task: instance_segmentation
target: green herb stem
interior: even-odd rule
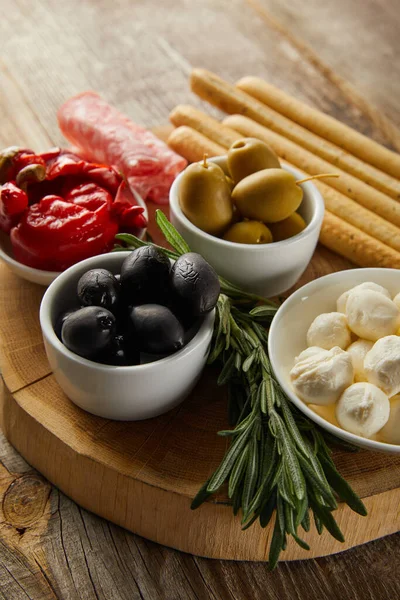
[[[287,544],[287,535],[291,536],[303,549],[310,549],[298,534],[298,527],[309,530],[311,512],[319,534],[325,527],[336,540],[345,541],[332,513],[337,506],[337,497],[360,515],[367,514],[364,504],[336,469],[323,432],[295,408],[286,397],[273,375],[267,352],[268,333],[264,326],[268,326],[277,309],[277,305],[267,299],[246,292],[220,277],[221,291],[217,304],[212,346],[208,363],[218,363],[221,367],[218,385],[229,385],[229,414],[233,429],[218,432],[232,442],[220,464],[193,500],[191,507],[196,509],[227,482],[229,496],[232,500],[234,515],[242,510],[242,528],[246,529],[257,521],[265,528],[275,513],[276,517],[269,554],[269,567],[274,568]],[[152,244],[174,260],[191,249],[161,211],[156,212],[157,223],[174,252],[127,234],[117,234],[118,245],[114,250],[132,249]]]

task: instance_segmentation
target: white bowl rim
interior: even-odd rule
[[[28,273],[35,273],[39,277],[50,277],[54,278],[58,277],[61,272],[55,271],[50,271],[38,269],[29,266],[16,260],[13,256],[11,256],[6,252],[3,249],[0,244],[0,257],[5,263],[22,272]]]
[[[68,349],[59,339],[56,334],[50,318],[50,310],[57,295],[62,287],[75,271],[82,268],[83,265],[87,265],[89,271],[91,264],[98,263],[99,257],[105,257],[109,259],[114,256],[123,255],[123,259],[129,255],[131,251],[118,251],[94,256],[79,262],[62,272],[50,285],[47,289],[41,301],[39,315],[42,332],[46,339],[55,349],[71,361],[90,368],[97,371],[126,373],[141,372],[155,367],[155,365],[160,365],[168,367],[171,363],[192,353],[198,345],[201,345],[212,327],[215,313],[215,309],[206,314],[197,332],[191,340],[182,348],[176,352],[166,357],[145,364],[126,366],[110,365],[106,365],[81,357]],[[107,268],[106,264],[103,268]]]
[[[35,274],[39,278],[55,279],[59,276],[62,271],[51,271],[34,268],[24,264],[15,259],[15,258],[3,250],[0,243],[0,258],[7,264],[11,267],[27,274]],[[144,208],[144,214],[148,222],[148,212],[147,205],[138,193],[131,186],[131,190],[136,199],[137,203],[140,207]],[[147,229],[144,227],[142,237]]]
[[[400,453],[400,444],[392,444],[369,439],[349,432],[331,423],[316,413],[304,402],[299,398],[289,386],[276,375],[276,364],[273,347],[273,340],[276,334],[276,331],[278,319],[276,319],[280,312],[285,312],[289,306],[297,302],[302,296],[307,295],[307,291],[322,280],[327,281],[340,280],[343,273],[351,273],[365,271],[368,278],[367,273],[380,272],[394,272],[399,276],[399,269],[377,268],[355,268],[331,273],[313,280],[301,287],[292,294],[282,303],[271,322],[268,338],[268,354],[275,377],[285,393],[301,412],[324,429],[325,429],[335,436],[347,440],[357,446],[361,443],[364,448],[369,447],[370,450],[374,450],[386,452]]]
[[[180,206],[178,190],[181,178],[185,170],[183,170],[175,179],[170,190],[170,205],[183,224],[194,233],[218,245],[223,245],[228,247],[264,251],[270,247],[274,248],[288,246],[307,236],[320,226],[324,215],[325,207],[323,197],[312,181],[303,183],[312,198],[314,204],[314,208],[312,217],[305,229],[294,236],[283,240],[266,244],[244,244],[236,242],[232,242],[212,235],[205,232],[193,224],[184,214]],[[300,179],[304,176],[303,172],[283,163],[282,168],[291,173]],[[208,159],[211,162],[217,162],[227,158],[225,156],[218,156]]]

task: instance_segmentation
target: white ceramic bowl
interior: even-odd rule
[[[60,272],[41,270],[27,266],[21,263],[14,258],[9,236],[0,231],[0,259],[3,260],[14,273],[23,279],[47,287],[59,276]],[[148,220],[148,213],[146,204],[140,196],[132,189],[132,191],[135,196],[138,205],[144,208],[144,215]],[[141,232],[139,237],[143,238],[146,230],[145,228]]]
[[[170,191],[170,214],[171,222],[185,239],[192,250],[201,254],[216,270],[222,276],[247,291],[268,297],[280,294],[292,287],[301,276],[311,259],[317,243],[324,213],[324,204],[323,199],[317,188],[310,182],[303,184],[304,197],[298,212],[302,215],[308,226],[297,235],[282,241],[264,245],[242,244],[226,241],[206,233],[191,223],[181,210],[179,200],[179,187],[182,173],[175,180]],[[284,169],[290,172],[298,179],[303,178],[305,174],[285,165]],[[218,157],[211,159],[226,170],[226,157]]]
[[[123,261],[130,252],[117,252],[89,258],[73,266],[58,276],[45,293],[40,308],[40,320],[47,356],[57,382],[71,400],[86,411],[105,418],[120,420],[140,420],[154,417],[168,411],[178,405],[191,391],[201,374],[207,358],[213,331],[214,311],[205,316],[198,331],[185,347],[171,355],[154,362],[135,366],[110,366],[99,364],[81,357],[68,350],[57,337],[54,331],[54,324],[57,317],[71,307],[76,297],[76,286],[81,275],[89,269],[103,267],[108,269],[115,274],[119,272]]]
[[[272,367],[279,383],[289,398],[305,415],[332,434],[346,441],[367,449],[400,454],[400,445],[389,444],[364,438],[346,431],[334,425],[317,414],[302,401],[295,393],[291,383],[289,374],[294,362],[295,357],[306,348],[306,333],[313,319],[320,314],[326,312],[336,311],[336,300],[345,291],[361,283],[371,281],[386,287],[393,296],[400,291],[400,270],[379,268],[364,268],[342,271],[321,277],[307,284],[292,294],[281,306],[273,319],[269,333],[268,349]]]

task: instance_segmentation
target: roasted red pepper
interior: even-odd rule
[[[136,200],[117,168],[87,162],[70,151],[54,148],[45,153],[35,155],[31,150],[12,147],[0,154],[0,181],[8,181],[0,189],[0,228],[10,234],[13,250],[17,260],[34,268],[59,271],[87,257],[109,251],[112,247],[117,230],[138,234],[147,224],[142,207],[137,206]]]
[[[18,223],[19,218],[28,205],[28,198],[26,193],[15,185],[13,182],[6,182],[0,189],[0,230],[9,233],[12,227]]]
[[[136,204],[131,190],[124,180],[120,185],[112,207],[113,214],[116,215],[120,225],[120,229],[125,232],[137,234],[139,231],[147,226],[147,221],[143,214],[144,209]]]
[[[78,203],[76,197],[74,204],[56,196],[47,196],[38,203],[31,206],[24,214],[18,225],[11,230],[11,242],[16,259],[25,264],[34,268],[55,271],[60,271],[85,258],[106,252],[112,248],[115,236],[118,231],[118,222],[105,216],[110,214],[105,201],[98,198],[93,200],[86,207]]]

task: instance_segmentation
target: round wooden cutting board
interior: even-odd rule
[[[216,371],[207,369],[192,395],[180,407],[158,418],[140,422],[115,422],[90,415],[72,404],[57,385],[50,371],[42,342],[38,316],[39,303],[45,289],[20,279],[0,264],[0,355],[3,380],[0,393],[0,423],[7,438],[29,463],[81,506],[151,540],[197,555],[215,558],[259,561],[267,559],[271,527],[262,530],[257,523],[242,533],[239,519],[234,517],[223,493],[195,511],[190,510],[191,499],[219,462],[225,450],[226,439],[216,436],[217,431],[227,427],[225,390],[216,387]],[[308,553],[291,541],[281,559],[292,560],[331,554],[400,530],[400,457],[361,451],[357,453],[335,452],[336,465],[363,498],[369,512],[367,519],[359,516],[341,504],[335,516],[346,538],[345,544],[338,543],[325,532],[320,537],[314,529],[303,536],[312,548]],[[349,263],[320,248],[298,286],[324,273],[348,267]]]

